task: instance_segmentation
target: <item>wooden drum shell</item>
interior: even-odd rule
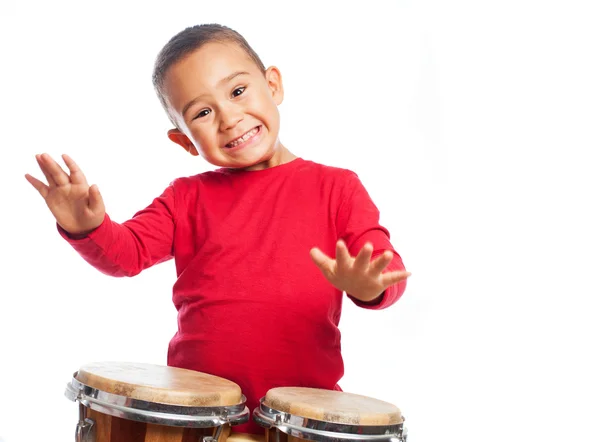
[[[95,442],[196,442],[201,441],[203,436],[213,436],[218,428],[191,428],[160,425],[152,424],[130,420],[108,415],[91,409],[86,409],[87,418],[94,420],[95,438]],[[222,430],[218,442],[225,442],[230,432],[230,428],[227,424]]]

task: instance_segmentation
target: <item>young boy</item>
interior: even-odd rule
[[[189,27],[171,39],[157,57],[153,79],[160,100],[175,128],[169,131],[167,137],[193,155],[202,155],[216,170],[176,180],[148,206],[120,225],[107,216],[98,187],[88,185],[83,173],[69,156],[63,156],[69,175],[47,153],[35,157],[49,185],[27,174],[26,179],[40,192],[57,221],[59,232],[89,264],[111,276],[132,276],[157,263],[174,257],[177,274],[172,296],[178,313],[178,330],[169,345],[167,364],[213,374],[237,382],[246,396],[251,411],[270,388],[281,386],[302,386],[334,390],[343,373],[339,328],[343,291],[359,306],[373,310],[391,306],[403,293],[408,275],[399,256],[391,247],[388,231],[379,224],[379,213],[355,174],[347,170],[324,166],[296,157],[280,142],[278,105],[284,100],[281,75],[277,67],[266,68],[242,36],[230,29],[215,24]],[[234,430],[261,433],[261,429],[251,422]]]

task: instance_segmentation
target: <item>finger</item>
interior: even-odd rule
[[[70,181],[69,177],[60,166],[48,154],[41,154],[42,161],[43,161],[47,171],[50,175],[52,179],[57,186],[62,186],[68,184]]]
[[[69,170],[70,174],[70,179],[71,183],[76,184],[87,184],[85,176],[78,166],[72,158],[65,154],[61,156]]]
[[[42,156],[43,155],[36,155],[35,157],[37,162],[47,181],[49,186],[51,187],[55,187],[56,183],[53,178],[50,172],[47,168],[45,162],[45,161]]]
[[[343,269],[347,269],[351,267],[353,263],[353,259],[348,250],[344,241],[340,239],[336,244],[336,256],[335,260],[338,267]]]
[[[47,185],[34,177],[26,173],[25,177],[30,184],[39,192],[41,196],[45,199],[48,194],[49,189]]]
[[[89,208],[93,213],[97,213],[105,211],[103,200],[97,185],[92,185],[89,190]]]
[[[379,275],[389,264],[393,259],[393,252],[387,250],[371,262],[370,273],[373,275]]]
[[[366,271],[369,267],[373,250],[373,247],[371,243],[367,242],[361,249],[357,255],[354,262],[353,267],[358,270],[362,271]]]
[[[310,250],[310,255],[312,260],[316,264],[326,277],[330,277],[333,273],[335,264],[335,261],[322,252],[321,250],[315,247]]]
[[[384,273],[381,277],[381,282],[385,288],[404,280],[411,276],[411,272],[401,271],[394,271],[392,272]]]

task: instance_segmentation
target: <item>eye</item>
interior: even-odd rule
[[[210,112],[210,110],[208,109],[203,109],[198,113],[194,119],[201,118],[207,116]]]
[[[233,90],[232,95],[234,97],[236,97],[240,95],[244,92],[246,88],[244,87],[240,87]]]

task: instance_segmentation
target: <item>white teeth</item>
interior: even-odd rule
[[[234,147],[246,141],[253,136],[258,132],[258,128],[254,128],[254,129],[248,132],[241,137],[228,144],[229,147]]]

